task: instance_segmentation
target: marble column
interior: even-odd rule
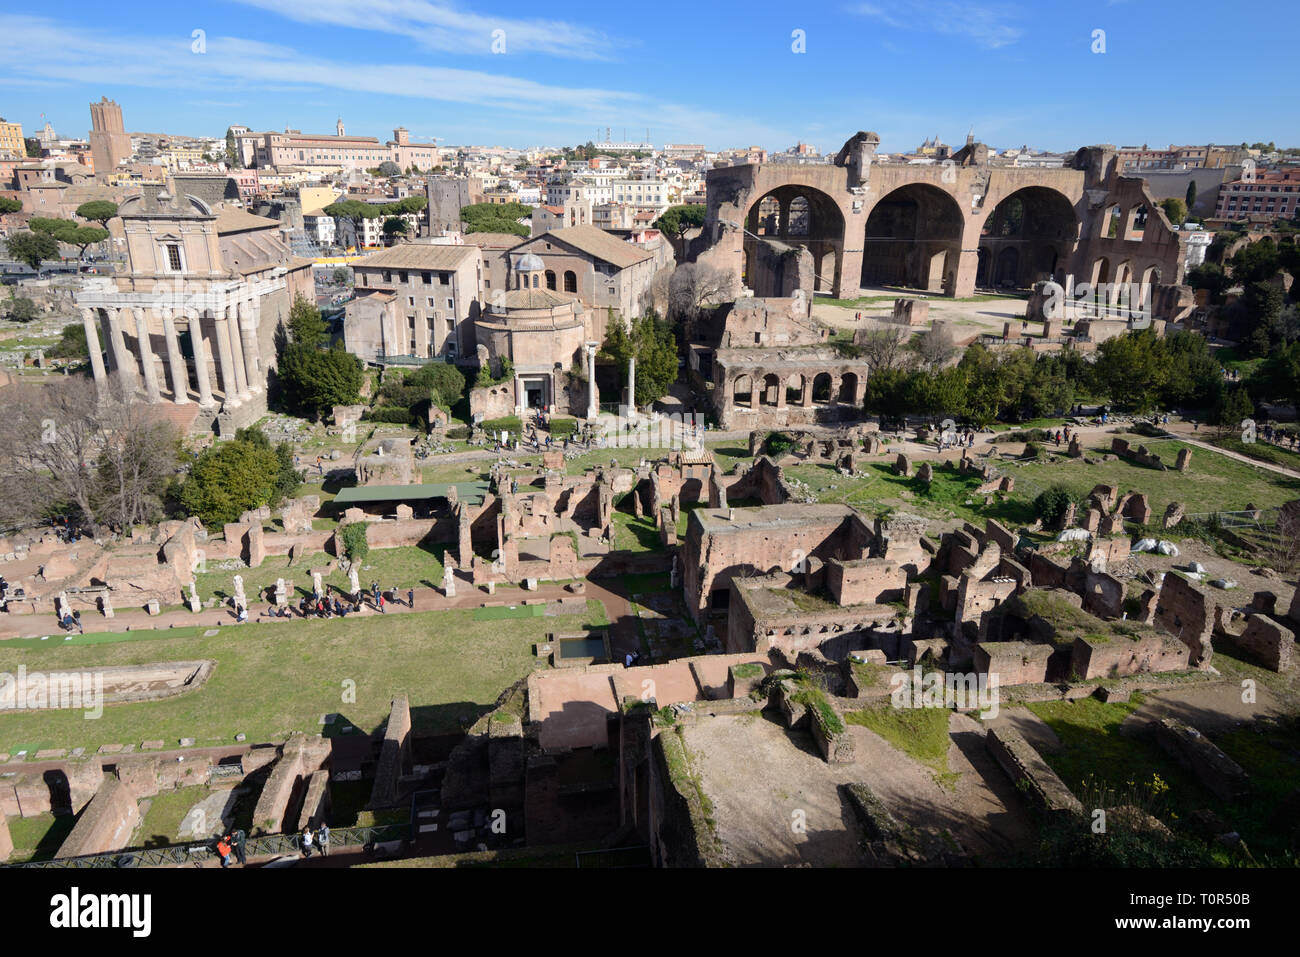
[[[138,384],[138,371],[134,359],[126,348],[122,328],[122,318],[129,310],[115,310],[110,308],[105,311],[108,318],[110,341],[114,368],[121,375],[124,386],[130,391],[134,391]]]
[[[246,376],[236,307],[232,305],[226,308],[225,313],[234,370],[234,379],[240,401],[246,401],[251,397]]]
[[[199,394],[199,404],[204,407],[209,407],[215,404],[212,393],[209,375],[208,358],[208,350],[203,338],[202,329],[202,315],[196,312],[190,319],[189,324],[195,361],[196,376]]]
[[[189,382],[188,371],[179,346],[179,340],[171,310],[165,307],[162,311],[162,318],[167,354],[167,363],[175,404],[184,404],[189,402],[188,393]]]
[[[635,379],[636,373],[636,360],[635,356],[630,356],[628,363],[628,384],[627,403],[629,411],[629,417],[635,419],[637,414],[637,409],[635,397],[635,391],[636,383]]]
[[[152,352],[145,309],[139,308],[134,308],[135,325],[146,394],[150,402],[158,403],[161,399],[154,356]]]
[[[233,406],[239,404],[239,392],[234,376],[229,334],[229,323],[225,314],[215,315],[215,337],[220,374],[220,384],[224,394],[225,404]]]
[[[593,420],[598,417],[599,409],[596,381],[595,355],[599,344],[595,342],[586,342],[587,355],[588,387],[588,401],[587,418]]]
[[[260,357],[258,349],[254,305],[253,300],[245,300],[238,304],[237,309],[245,370],[245,376],[249,387],[254,393],[262,391],[265,386],[265,379],[260,367]]]
[[[88,308],[81,308],[81,314],[96,388],[98,393],[103,394],[107,384],[107,374],[103,359],[102,350],[95,322],[95,310]]]

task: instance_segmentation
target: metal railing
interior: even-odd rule
[[[13,868],[90,869],[201,865],[216,858],[215,841],[207,841],[150,848],[127,849],[100,854],[40,861],[32,861],[6,865]],[[330,829],[330,849],[354,846],[372,847],[378,844],[411,839],[410,823]],[[245,844],[245,856],[257,857],[299,853],[301,849],[299,834],[280,834],[249,838]]]

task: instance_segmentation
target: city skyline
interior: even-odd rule
[[[1098,3],[1088,8],[1051,4],[1053,14],[1014,5],[913,0],[888,7],[859,2],[792,14],[788,30],[770,16],[736,24],[727,12],[661,4],[650,23],[628,11],[600,10],[600,18],[544,17],[526,5],[503,3],[482,14],[431,0],[387,0],[365,8],[328,0],[302,10],[284,0],[223,0],[180,9],[154,2],[128,3],[129,20],[82,2],[49,3],[40,16],[0,14],[0,112],[32,134],[48,120],[61,135],[83,137],[90,126],[87,104],[105,95],[121,103],[128,131],[219,137],[231,125],[325,133],[342,117],[350,134],[388,138],[395,126],[406,126],[415,141],[522,148],[587,142],[607,126],[620,139],[698,143],[715,150],[756,144],[782,150],[802,141],[831,152],[858,128],[877,131],[885,152],[907,151],[933,135],[960,146],[968,129],[991,146],[1062,151],[1097,142],[1125,145],[1275,140],[1286,130],[1284,89],[1253,88],[1248,103],[1231,84],[1196,84],[1195,63],[1149,56],[1153,29],[1165,49],[1202,44],[1197,5]],[[1285,32],[1261,35],[1253,53],[1264,61],[1285,55]],[[1129,92],[1137,69],[1159,76],[1137,101]],[[1053,72],[1046,82],[1031,77],[1038,66]],[[1025,77],[1018,89],[1007,91],[1005,78]],[[1194,89],[1198,103],[1194,114],[1183,106]]]

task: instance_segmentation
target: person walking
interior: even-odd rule
[[[381,614],[386,614],[384,594],[380,593],[376,597],[376,606]]]
[[[309,826],[304,826],[301,833],[300,844],[302,855],[305,859],[311,857],[313,840],[313,834]]]
[[[237,829],[233,834],[233,848],[236,859],[241,866],[246,865],[246,832],[241,829]]]
[[[409,588],[407,596],[408,600],[408,607],[414,610],[414,593],[413,588]]]
[[[327,824],[323,821],[317,833],[317,843],[322,857],[327,857],[329,850],[330,832]]]

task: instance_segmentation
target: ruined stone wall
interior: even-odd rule
[[[126,845],[140,820],[137,798],[125,784],[115,776],[108,776],[81,815],[72,831],[60,847],[55,858],[66,858],[97,854],[119,849]]]

